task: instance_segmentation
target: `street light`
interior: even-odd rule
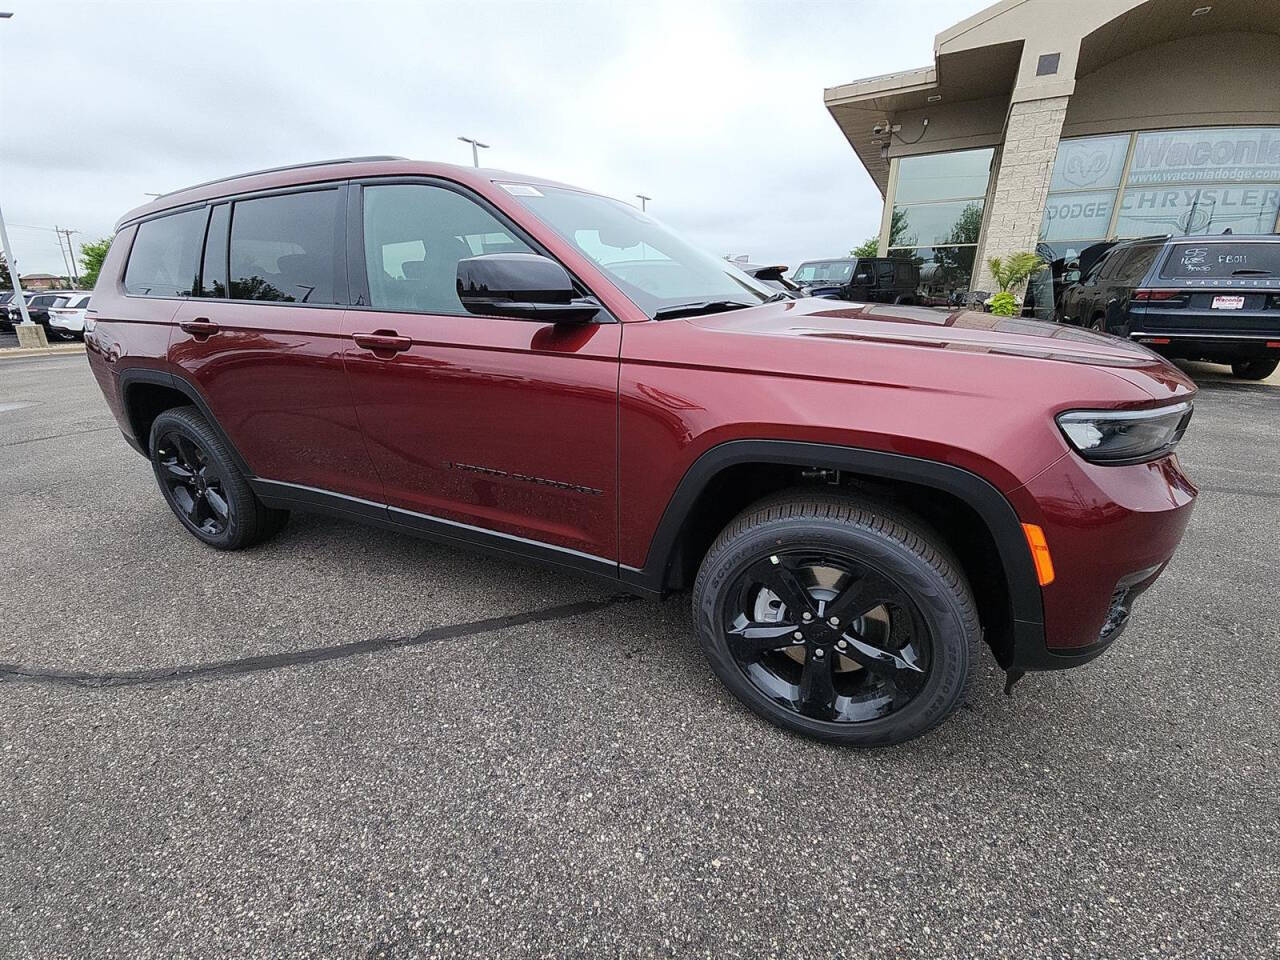
[[[459,140],[470,144],[472,148],[473,160],[473,165],[478,168],[479,167],[478,156],[478,148],[488,149],[490,145],[485,143],[480,142],[474,139],[460,136]]]
[[[0,241],[13,284],[14,294],[22,319],[20,325],[27,329],[18,332],[20,345],[31,345],[31,341],[35,340],[35,345],[47,346],[47,340],[42,327],[36,327],[33,332],[31,328],[35,326],[31,320],[21,286],[18,266],[12,252],[2,214],[0,212]],[[8,20],[14,15],[10,12],[0,12],[0,19]],[[30,336],[34,332],[34,337]]]
[[[651,197],[641,194],[635,194],[636,197],[641,200],[642,206],[642,212],[647,210],[646,204],[648,200],[652,199]]]

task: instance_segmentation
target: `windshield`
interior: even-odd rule
[[[776,293],[729,263],[698,250],[645,213],[619,201],[569,189],[539,185],[513,184],[505,186],[520,202],[596,264],[650,318],[664,309],[701,302],[728,301],[749,305],[760,304]]]
[[[818,283],[832,283],[841,284],[847,282],[853,272],[853,262],[846,260],[836,260],[834,261],[820,261],[808,262],[800,265],[792,276],[792,280],[797,283],[809,284]]]

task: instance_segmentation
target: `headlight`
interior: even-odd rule
[[[1070,443],[1086,460],[1107,464],[1126,464],[1148,461],[1169,453],[1180,440],[1191,418],[1193,409],[1190,401],[1140,411],[1070,411],[1058,415],[1057,422]]]

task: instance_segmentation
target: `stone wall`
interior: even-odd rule
[[[986,265],[987,258],[1018,252],[1035,250],[1063,122],[1070,97],[1061,97],[1014,102],[1010,108],[1005,138],[988,213],[982,242],[977,251],[973,289],[994,292],[997,288]]]

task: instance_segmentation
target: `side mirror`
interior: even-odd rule
[[[517,253],[500,253],[461,259],[457,266],[457,293],[462,306],[471,313],[548,322],[589,322],[600,312],[600,306],[588,298],[579,298],[571,277],[559,263],[541,255]]]

